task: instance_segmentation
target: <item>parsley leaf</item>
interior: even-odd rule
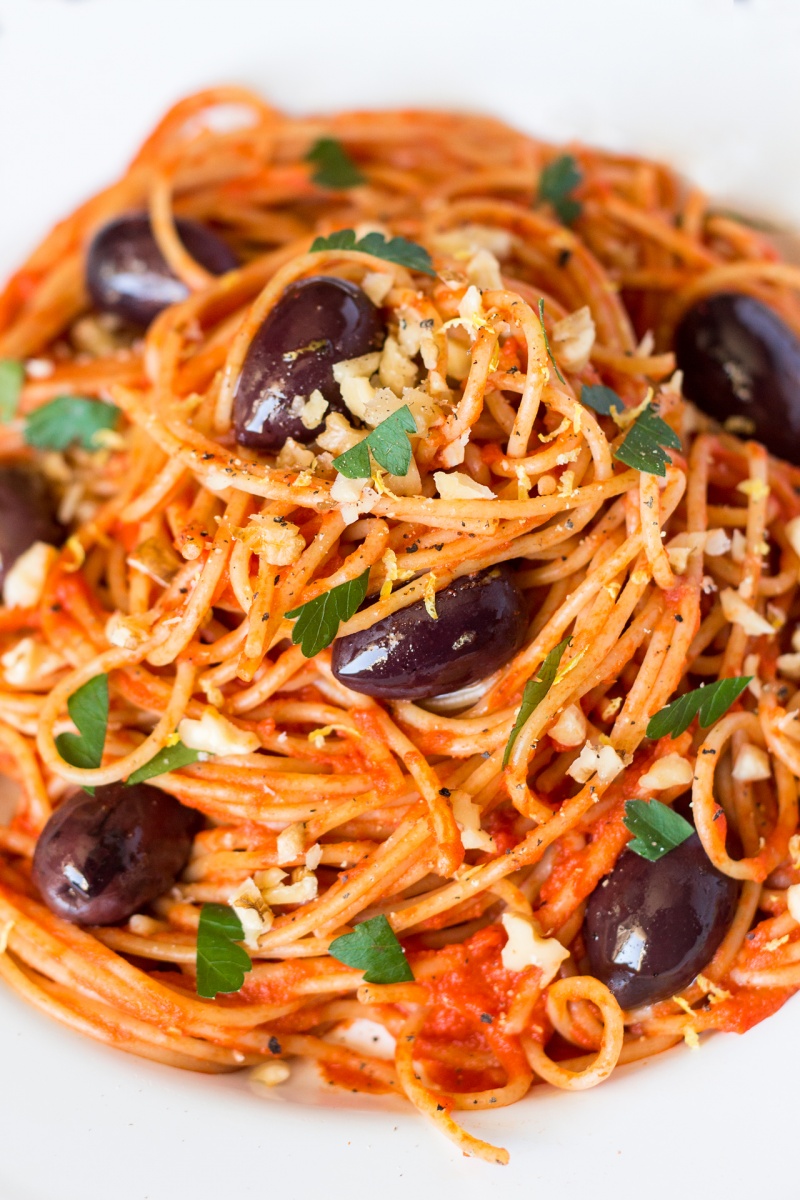
[[[402,237],[395,237],[387,240],[382,234],[372,231],[357,241],[355,233],[351,228],[333,233],[327,237],[316,237],[309,251],[315,252],[340,249],[353,250],[384,259],[431,276],[435,275],[430,255],[423,247]]]
[[[565,380],[560,371],[552,351],[546,329],[544,319],[544,299],[540,298],[538,304],[539,319],[544,340],[547,352],[556,374],[561,383],[564,384]]]
[[[336,938],[329,946],[331,956],[348,966],[364,970],[364,981],[368,983],[389,984],[415,980],[403,949],[386,917],[381,915],[356,925],[353,932]]]
[[[416,433],[416,424],[408,405],[403,405],[373,429],[365,439],[333,460],[333,464],[339,472],[349,478],[367,478],[370,474],[369,450],[378,463],[391,475],[403,476],[408,472],[411,460],[411,447],[406,433]]]
[[[580,402],[601,415],[612,416],[612,410],[622,413],[625,409],[625,405],[621,398],[613,389],[603,385],[584,385],[581,392]]]
[[[657,800],[647,802],[640,800],[632,800],[625,803],[625,816],[622,824],[634,835],[634,839],[629,843],[628,848],[641,857],[653,863],[686,840],[695,832],[692,825],[666,805]]]
[[[24,434],[26,444],[40,449],[65,450],[72,442],[79,442],[85,450],[97,449],[96,436],[100,431],[113,428],[119,416],[119,410],[107,403],[78,396],[60,396],[30,413],[26,420]]]
[[[238,992],[243,984],[245,974],[252,969],[252,962],[246,950],[238,944],[245,937],[240,919],[231,907],[223,904],[207,903],[202,906],[198,927],[196,960],[197,974],[197,994],[204,998],[212,999],[219,993]]]
[[[128,786],[140,783],[152,778],[198,761],[200,757],[200,752],[186,746],[179,741],[173,745],[165,746],[150,760],[129,776],[126,782]]]
[[[331,643],[336,636],[340,623],[350,619],[358,609],[366,595],[369,577],[369,567],[360,576],[335,587],[284,615],[296,621],[292,634],[292,644],[301,644],[302,652],[306,658],[311,658]]]
[[[570,195],[582,181],[583,176],[574,156],[566,154],[551,160],[542,170],[539,182],[538,199],[549,203],[564,224],[571,225],[581,213],[582,205]]]
[[[665,466],[673,461],[661,447],[666,446],[673,449],[682,449],[679,437],[658,414],[658,409],[651,402],[635,420],[614,455],[616,459],[633,468],[663,477],[666,473]]]
[[[365,182],[365,178],[339,142],[332,138],[323,137],[316,141],[305,157],[305,161],[314,165],[315,169],[312,175],[312,181],[322,187],[335,190],[347,189]]]
[[[21,362],[14,360],[0,360],[0,423],[7,423],[16,415],[20,394],[24,380],[24,368]]]
[[[513,747],[519,732],[546,695],[555,680],[561,659],[572,638],[568,637],[551,650],[542,664],[536,677],[528,681],[524,688],[522,702],[505,748],[502,765],[506,768]]]
[[[725,713],[744,691],[753,678],[753,676],[725,678],[710,685],[689,691],[663,708],[650,719],[646,732],[648,737],[656,739],[669,735],[674,739],[687,730],[696,715],[701,728],[707,728],[718,720]]]
[[[67,704],[68,713],[80,733],[64,732],[56,737],[56,745],[60,755],[70,765],[85,769],[94,769],[101,765],[107,730],[109,706],[108,676],[104,674],[93,677],[69,697]],[[94,794],[94,788],[84,787],[85,791]]]

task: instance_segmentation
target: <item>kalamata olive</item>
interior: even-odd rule
[[[358,286],[339,278],[319,276],[301,280],[288,287],[255,335],[246,356],[236,390],[234,416],[237,440],[242,444],[268,450],[280,449],[288,437],[304,444],[314,440],[323,423],[308,429],[292,406],[296,396],[306,401],[314,390],[319,390],[333,411],[346,412],[333,372],[333,364],[379,350],[386,334],[378,309]]]
[[[44,476],[26,466],[5,464],[0,466],[0,591],[4,585],[6,575],[18,557],[37,541],[59,546],[63,540],[64,532],[55,516],[55,500]]]
[[[662,1001],[686,988],[710,961],[728,929],[737,901],[739,883],[719,872],[709,860],[696,833],[653,863],[626,849],[610,874],[601,881],[588,900],[585,923],[591,973],[605,983],[625,1010]]]
[[[164,308],[188,298],[189,290],[174,274],[166,262],[153,235],[149,217],[145,214],[133,214],[111,221],[98,231],[89,248],[86,269],[86,284],[94,304],[101,311],[114,314],[133,325],[146,327]],[[175,225],[181,240],[192,257],[212,274],[221,275],[237,267],[238,262],[231,249],[214,233],[196,221],[178,218]]]
[[[53,813],[38,839],[33,861],[33,879],[49,909],[72,923],[105,925],[122,922],[170,887],[188,859],[194,834],[199,826],[199,816],[170,796],[146,784],[125,785],[118,783],[97,788],[94,797],[81,790]]]
[[[355,691],[386,699],[422,699],[460,689],[490,674],[513,656],[523,643],[527,623],[524,599],[507,567],[493,567],[473,575],[461,577],[436,594],[437,620],[431,618],[420,600],[361,631],[335,640],[332,663],[335,678]]]
[[[678,366],[683,372],[685,394],[704,412],[723,423],[730,417],[746,418],[741,432],[763,443],[774,455],[800,465],[800,340],[772,309],[753,296],[722,292],[703,299],[687,311],[676,330],[675,345]]]

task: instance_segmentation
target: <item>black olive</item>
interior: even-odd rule
[[[522,645],[527,625],[525,601],[508,568],[492,567],[474,575],[462,577],[436,595],[437,620],[429,616],[421,600],[385,618],[367,629],[335,640],[332,663],[335,678],[355,691],[386,699],[422,699],[454,691],[481,680],[508,661]]]
[[[591,973],[606,984],[624,1009],[632,1009],[667,999],[685,989],[711,960],[732,921],[739,890],[738,882],[718,871],[709,860],[696,833],[653,863],[626,849],[610,874],[601,881],[588,900],[585,923]]]
[[[676,330],[675,345],[678,366],[684,373],[684,393],[703,411],[723,423],[731,417],[745,418],[747,424],[741,432],[763,443],[770,452],[800,466],[800,340],[772,309],[753,296],[734,293],[720,293],[701,300],[686,312]]]
[[[306,400],[314,390],[319,390],[333,411],[346,412],[332,368],[339,361],[358,357],[381,348],[386,333],[379,311],[360,288],[346,280],[323,276],[304,279],[288,287],[257,332],[249,348],[237,386],[234,408],[235,435],[241,444],[267,450],[280,449],[288,437],[302,443],[312,442],[323,425],[308,430],[291,406],[296,396]]]
[[[33,862],[33,879],[49,909],[72,923],[105,925],[123,922],[170,887],[188,859],[194,834],[201,824],[198,814],[165,793],[145,784],[125,785],[117,783],[97,788],[94,797],[83,791],[70,798],[50,817],[37,842]]]
[[[163,309],[188,297],[189,291],[186,285],[176,277],[166,262],[153,235],[149,218],[146,214],[133,214],[113,220],[99,230],[89,248],[86,269],[86,284],[94,305],[102,311],[116,315],[132,325],[146,327]],[[176,222],[177,231],[188,252],[202,266],[215,275],[221,275],[238,267],[238,261],[230,248],[213,232],[193,220],[178,218]]]
[[[60,546],[64,538],[64,532],[56,518],[54,497],[44,477],[26,466],[7,464],[0,466],[0,591],[6,576],[16,560],[36,541]]]

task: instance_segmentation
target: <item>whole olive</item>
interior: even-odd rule
[[[379,621],[367,629],[335,640],[332,661],[333,673],[339,681],[355,691],[386,699],[415,699],[428,698],[460,689],[489,675],[516,654],[524,639],[527,623],[525,600],[507,567],[492,567],[473,575],[461,577],[436,594],[437,620],[430,616],[421,600]]]
[[[89,248],[86,267],[86,284],[94,305],[103,312],[114,314],[133,325],[145,328],[167,306],[187,299],[189,292],[187,286],[175,276],[163,256],[153,235],[149,217],[145,214],[133,214],[110,221],[96,233]],[[230,247],[214,233],[196,221],[178,218],[175,225],[181,240],[193,258],[215,276],[237,268],[238,262]]]
[[[703,411],[723,423],[731,417],[746,418],[742,432],[763,443],[772,454],[800,465],[800,340],[772,309],[755,297],[736,293],[721,293],[704,298],[686,312],[676,330],[675,345],[678,366],[683,372],[684,393]]]
[[[594,975],[607,985],[624,1010],[662,1001],[686,988],[710,961],[728,929],[735,910],[739,889],[738,882],[718,871],[709,860],[696,833],[653,863],[626,849],[610,874],[601,881],[589,898],[585,921],[590,969]]]
[[[64,530],[56,519],[55,499],[45,478],[33,469],[23,465],[5,464],[0,466],[0,592],[4,584],[6,575],[17,559],[37,541],[59,546],[64,538]]]
[[[59,916],[73,923],[102,925],[122,922],[170,887],[188,859],[194,834],[199,826],[199,815],[165,793],[145,784],[125,785],[117,783],[97,788],[94,797],[81,790],[52,814],[37,842],[33,862],[33,879],[48,907]]]
[[[313,440],[322,428],[322,422],[309,430],[292,406],[296,396],[305,401],[314,390],[319,390],[333,411],[346,412],[333,372],[334,364],[380,349],[386,332],[378,309],[358,286],[340,278],[319,276],[301,280],[288,287],[257,332],[247,353],[237,385],[234,407],[235,436],[241,444],[268,450],[280,449],[288,437],[305,444]]]

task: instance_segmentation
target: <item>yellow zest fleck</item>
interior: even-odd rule
[[[67,540],[64,547],[65,553],[72,556],[72,561],[65,560],[63,564],[63,570],[67,573],[74,573],[80,570],[86,558],[86,554],[85,549],[80,539],[77,535],[72,535]]]
[[[180,742],[180,737],[176,730],[166,738],[165,747],[172,747],[176,745]]]
[[[396,555],[393,549],[387,548],[383,555],[381,560],[386,573],[386,578],[380,590],[380,600],[386,599],[391,595],[393,582],[398,579],[399,573],[397,563]]]
[[[429,616],[434,620],[438,620],[438,614],[436,608],[436,574],[430,571],[424,580],[423,591],[424,605]]]
[[[0,927],[0,955],[5,954],[8,946],[9,937],[14,925],[14,920],[9,920]]]
[[[601,719],[607,722],[611,720],[621,708],[623,699],[621,695],[608,700],[601,706],[600,713]]]
[[[654,393],[652,388],[648,388],[647,394],[642,402],[637,406],[631,409],[626,409],[620,410],[612,406],[611,411],[612,418],[617,426],[623,430],[628,429],[644,411],[650,403],[653,398]]]
[[[580,662],[586,653],[587,647],[584,647],[574,655],[572,659],[566,664],[564,668],[558,670],[554,679],[554,686],[561,682]]]
[[[343,732],[351,736],[360,737],[360,733],[349,725],[341,724],[330,724],[323,727],[313,730],[307,735],[308,741],[312,743],[318,750],[324,747],[325,739],[335,731]]]
[[[696,1029],[692,1024],[687,1022],[683,1030],[683,1035],[685,1043],[690,1049],[695,1050],[699,1048],[700,1044],[698,1034]]]
[[[788,846],[791,863],[794,869],[800,869],[800,834],[794,834],[789,840]]]
[[[518,489],[518,500],[525,500],[529,498],[531,486],[531,480],[524,467],[516,466],[515,471],[517,479]]]
[[[736,489],[744,494],[750,499],[756,502],[766,498],[770,492],[769,486],[760,479],[748,479],[739,483]]]
[[[789,941],[789,934],[786,934],[778,938],[772,939],[765,944],[765,949],[770,952],[774,951],[784,944]]]
[[[380,471],[376,468],[372,475],[372,482],[375,489],[379,495],[387,494],[388,490],[383,480],[383,477]]]
[[[717,1004],[725,1001],[731,998],[731,993],[726,989],[721,987],[702,974],[697,976],[697,984],[707,992],[711,1004]]]
[[[699,1048],[699,1039],[697,1031],[692,1019],[683,1026],[683,1035],[686,1045],[693,1049]],[[695,1015],[693,1010],[685,999],[675,995],[672,1000],[689,1015],[693,1019]]]
[[[571,470],[567,470],[562,473],[559,481],[558,494],[563,497],[571,496],[575,490],[574,485],[575,472]]]
[[[564,417],[557,428],[552,432],[548,434],[539,434],[539,440],[544,443],[548,443],[554,440],[564,432],[568,432],[573,423],[569,417]]]
[[[304,471],[297,476],[292,485],[294,487],[304,488],[310,486],[313,481],[313,475],[309,471]]]
[[[450,319],[442,324],[436,331],[436,335],[444,333],[450,329],[462,327],[469,332],[471,330],[475,332],[485,327],[489,327],[490,323],[487,319],[477,314],[473,314],[470,318],[460,316]]]
[[[500,352],[499,341],[496,341],[489,364],[489,371],[490,373],[495,371],[499,365],[500,359]]]
[[[575,403],[571,417],[572,426],[573,424],[574,433],[579,434],[582,427],[582,413],[583,411],[580,404]]]
[[[604,589],[611,598],[612,600],[616,600],[621,588],[621,584],[618,581],[614,580],[604,585]]]
[[[107,428],[98,430],[92,435],[92,445],[101,449],[114,450],[120,450],[125,448],[125,441],[123,437],[117,430]]]

